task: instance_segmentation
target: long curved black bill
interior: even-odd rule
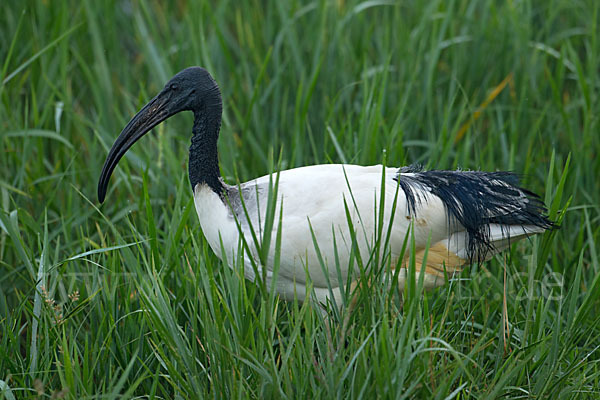
[[[101,204],[104,201],[109,180],[112,173],[119,161],[133,144],[158,124],[173,115],[168,106],[169,102],[169,95],[163,91],[156,96],[137,113],[130,121],[122,131],[114,143],[108,155],[103,167],[98,184],[98,198]]]

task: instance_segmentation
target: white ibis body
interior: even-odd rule
[[[379,165],[368,167],[338,164],[309,166],[283,171],[234,186],[227,185],[220,176],[217,151],[217,141],[221,123],[222,105],[218,85],[205,69],[193,66],[180,72],[169,81],[161,92],[136,114],[123,130],[112,147],[104,165],[98,185],[99,201],[103,202],[110,176],[119,160],[135,142],[159,123],[180,111],[192,111],[195,117],[189,154],[189,176],[197,212],[204,236],[217,256],[232,267],[242,259],[246,279],[266,279],[267,287],[275,282],[277,292],[287,299],[305,300],[312,288],[318,301],[324,303],[334,297],[337,303],[351,273],[358,278],[356,256],[366,264],[377,254],[380,260],[385,258],[393,268],[401,268],[399,287],[403,287],[409,251],[402,251],[408,236],[414,245],[416,272],[423,270],[425,286],[431,288],[442,284],[465,264],[486,260],[516,241],[555,226],[544,215],[545,209],[537,195],[519,186],[517,176],[508,172],[454,171],[424,171],[417,167],[392,168]],[[272,246],[262,255],[256,244],[265,237],[265,229],[270,229]],[[278,266],[277,279],[273,279],[274,264]],[[277,202],[269,206],[269,196]],[[274,245],[279,232],[280,245]],[[275,211],[269,218],[268,209]]]

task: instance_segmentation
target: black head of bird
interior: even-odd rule
[[[105,198],[109,179],[119,161],[132,145],[156,126],[170,117],[182,111],[191,111],[195,113],[194,136],[191,146],[197,145],[199,151],[205,150],[199,147],[209,146],[214,141],[216,153],[216,140],[220,126],[222,109],[220,92],[217,83],[206,70],[200,67],[191,67],[183,70],[174,76],[165,86],[162,91],[151,100],[130,120],[114,143],[108,155],[102,170],[98,186],[98,197],[101,204]],[[214,166],[204,166],[211,167],[208,175],[214,174]],[[205,178],[211,179],[211,175]],[[192,182],[193,186],[198,182]]]

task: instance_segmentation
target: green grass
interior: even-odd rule
[[[504,1],[277,1],[161,2],[159,1],[9,1],[0,12],[0,398],[199,398],[395,398],[596,398],[600,393],[600,181],[600,3],[594,0]],[[315,306],[282,301],[221,263],[204,240],[193,207],[186,166],[192,116],[177,116],[140,142],[119,165],[111,181],[106,204],[98,206],[95,187],[106,152],[126,122],[177,71],[191,65],[205,66],[221,85],[224,101],[224,121],[219,145],[222,174],[231,184],[267,174],[280,153],[282,168],[330,162],[401,165],[420,162],[431,168],[498,169],[522,172],[524,184],[544,197],[553,218],[562,218],[560,231],[514,245],[505,256],[466,269],[458,279],[422,297],[410,289],[401,308],[390,282],[360,291],[356,311],[323,317]],[[480,108],[493,91],[512,73],[512,79],[486,107]]]

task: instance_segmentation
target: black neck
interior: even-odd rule
[[[222,195],[223,189],[223,184],[221,180],[218,160],[217,143],[221,122],[221,117],[222,109],[220,96],[212,101],[205,101],[206,106],[202,110],[194,111],[195,121],[194,119],[193,134],[189,151],[189,177],[193,192],[197,184],[206,184],[217,194]]]

